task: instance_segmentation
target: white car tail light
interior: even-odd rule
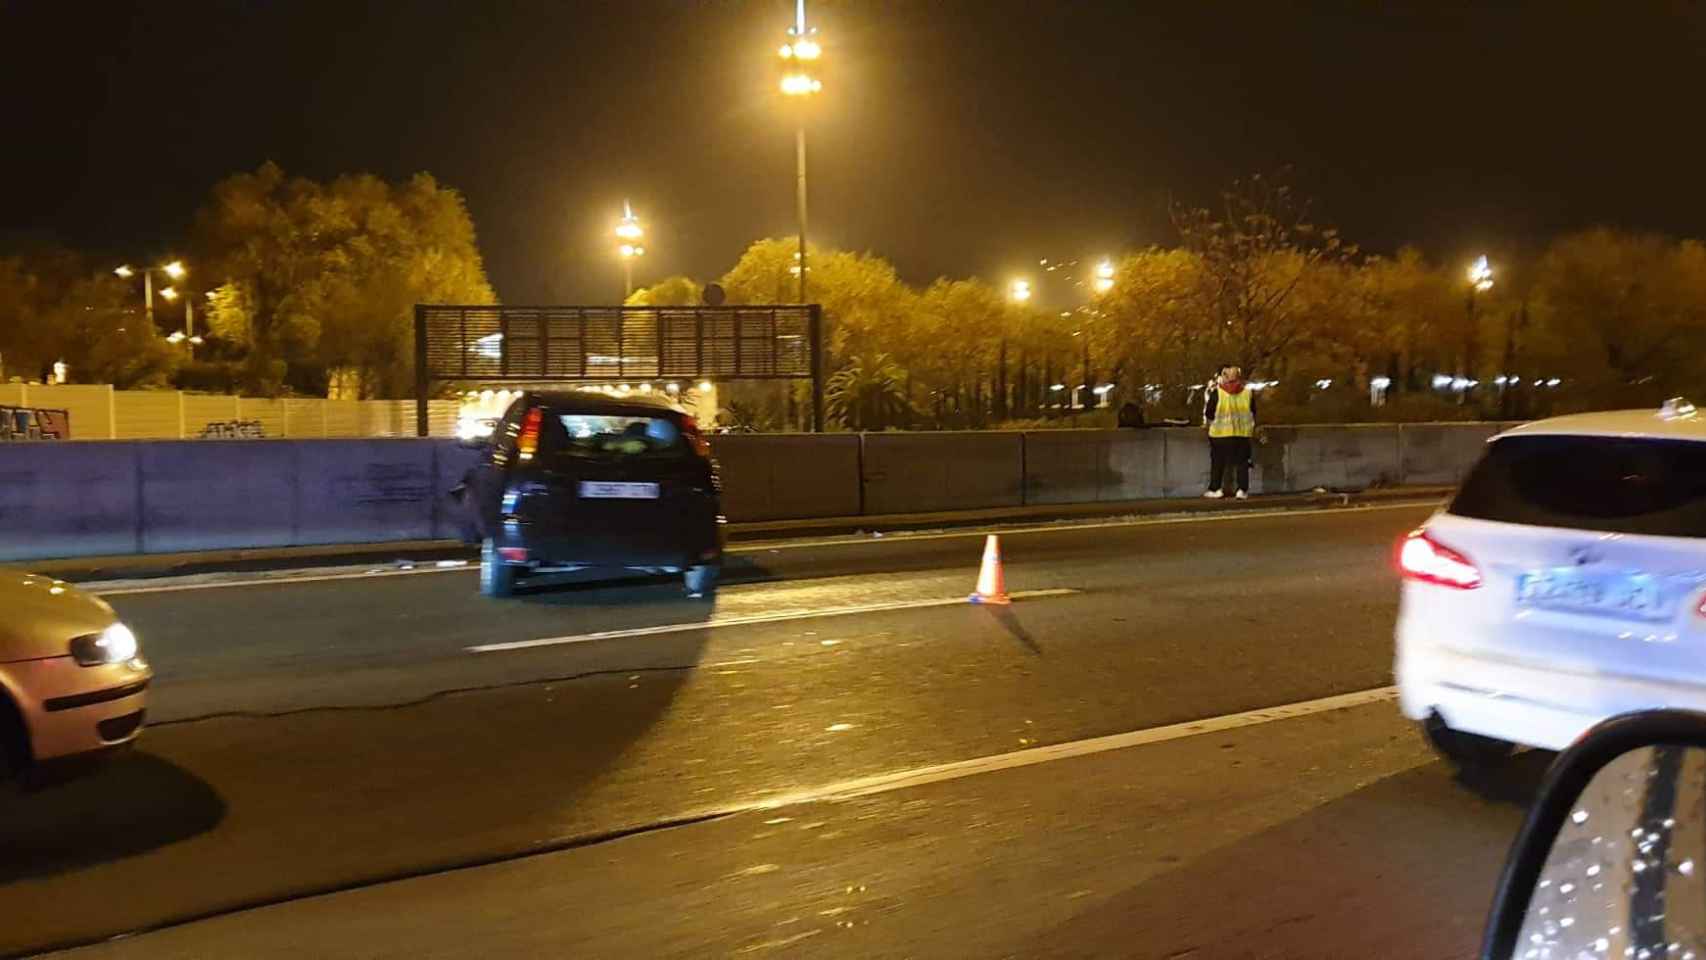
[[[1416,530],[1398,543],[1397,564],[1401,575],[1406,579],[1436,584],[1457,589],[1475,589],[1481,585],[1482,579],[1479,570],[1467,557],[1434,540],[1423,530]]]

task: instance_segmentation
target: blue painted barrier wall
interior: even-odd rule
[[[411,439],[38,442],[0,445],[0,562],[66,557],[455,538],[457,530],[445,495],[480,455],[450,439]],[[994,506],[1112,501],[1197,496],[1207,481],[1207,443],[1200,428],[963,433],[760,435],[713,438],[723,469],[726,511],[734,521],[915,513]],[[1444,424],[1274,427],[1256,448],[1255,493],[1358,488],[1376,484],[1452,483],[1463,475],[1501,424]]]

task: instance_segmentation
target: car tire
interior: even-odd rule
[[[1437,714],[1433,714],[1419,724],[1424,737],[1437,753],[1462,772],[1475,772],[1495,769],[1505,764],[1515,753],[1517,745],[1512,742],[1453,729]]]
[[[710,599],[714,597],[721,569],[716,565],[696,565],[687,568],[683,576],[685,588],[689,597],[696,598]]]
[[[492,538],[487,538],[482,541],[480,573],[480,592],[487,597],[502,598],[511,596],[514,592],[518,579],[515,567],[502,561],[498,556],[496,547]]]

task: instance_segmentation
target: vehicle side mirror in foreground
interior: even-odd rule
[[[1706,714],[1666,710],[1623,715],[1598,725],[1555,761],[1504,866],[1481,949],[1484,960],[1615,960],[1622,957],[1652,960],[1706,960]]]

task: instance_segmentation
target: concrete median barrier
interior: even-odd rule
[[[443,489],[436,474],[434,444],[379,439],[346,441],[320,440],[292,444],[297,453],[295,495],[296,499],[294,540],[299,544],[380,542],[431,539],[434,535],[434,501]]]
[[[1411,484],[1454,484],[1461,481],[1469,468],[1476,462],[1489,439],[1503,429],[1499,424],[1465,423],[1428,423],[1399,425],[1400,455],[1400,482]]]
[[[150,553],[297,545],[298,444],[239,440],[210,443],[195,441],[138,442],[142,510],[141,552]]]
[[[1357,490],[1400,483],[1399,431],[1397,425],[1380,425],[1362,425],[1286,427],[1265,427],[1266,446],[1281,451],[1277,459],[1270,453],[1263,458],[1264,466],[1274,465],[1283,470],[1281,489],[1304,492],[1318,487],[1333,490]],[[1264,491],[1273,480],[1264,469]]]
[[[1024,484],[1026,504],[1054,504],[1144,499],[1162,496],[1165,467],[1165,439],[1159,430],[1067,430],[1029,432],[1025,434]]]
[[[870,514],[893,514],[1022,505],[1023,497],[1024,435],[1017,432],[884,433],[864,435],[864,512]]]
[[[456,538],[460,531],[445,496],[481,455],[446,439],[408,439],[34,442],[0,445],[0,561]],[[1207,485],[1210,453],[1202,429],[720,436],[712,446],[723,467],[725,512],[736,522],[892,515],[1197,496]],[[1276,493],[1457,482],[1501,424],[1447,424],[1269,427],[1256,447],[1253,493]]]
[[[860,511],[859,472],[861,437],[855,434],[827,435],[785,434],[781,435],[720,435],[712,438],[713,453],[718,461],[724,486],[723,503],[725,514],[734,522],[859,515]]]
[[[0,562],[52,557],[137,553],[142,551],[138,456],[142,445],[129,443],[74,444],[43,442],[0,446]]]

